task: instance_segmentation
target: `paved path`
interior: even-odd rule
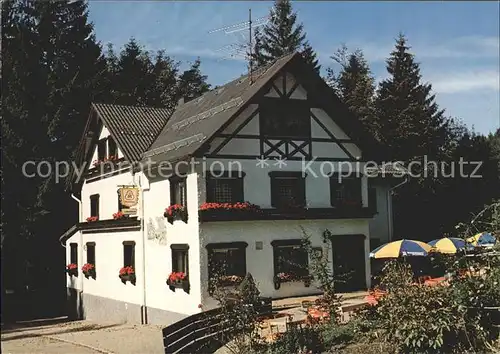
[[[76,321],[72,322],[62,321],[33,323],[17,324],[8,328],[2,328],[1,339],[3,353],[25,354],[29,353],[60,354],[87,354],[92,353],[115,354],[135,354],[139,353],[150,354],[163,354],[163,340],[161,332],[162,326],[145,325],[97,324],[86,321]]]

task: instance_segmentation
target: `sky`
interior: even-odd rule
[[[378,82],[388,76],[384,63],[394,46],[395,40],[399,33],[405,34],[417,61],[421,64],[422,79],[432,84],[438,103],[448,115],[461,120],[476,132],[486,134],[500,128],[500,91],[499,2],[455,2],[449,1],[425,2],[301,1],[292,1],[293,8],[298,13],[298,21],[303,23],[309,41],[318,54],[323,75],[327,67],[339,69],[330,57],[343,43],[351,50],[362,49]],[[268,1],[247,2],[243,1],[90,1],[89,16],[93,23],[97,39],[104,45],[111,43],[119,49],[132,37],[152,52],[163,48],[168,55],[182,63],[181,68],[185,68],[199,56],[202,62],[201,68],[211,85],[221,85],[245,73],[247,65],[244,59],[223,47],[244,42],[249,39],[246,30],[226,34],[224,30],[209,32],[247,21],[250,8],[254,20],[267,16],[274,2]]]

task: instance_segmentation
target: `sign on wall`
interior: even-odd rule
[[[119,189],[119,193],[120,203],[122,207],[121,210],[125,215],[137,215],[137,206],[139,198],[139,190],[137,187],[129,186],[124,186]]]

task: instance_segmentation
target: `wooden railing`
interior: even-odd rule
[[[204,353],[213,353],[219,348],[226,344],[231,333],[232,328],[225,320],[221,309],[218,308],[190,316],[162,329],[165,354],[184,353],[193,353],[197,352]],[[272,311],[271,298],[262,298],[262,304],[258,309],[259,314],[266,314]]]

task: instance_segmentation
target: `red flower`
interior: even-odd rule
[[[82,273],[83,271],[85,273],[90,271],[96,268],[95,267],[93,264],[87,263],[82,266]]]
[[[77,269],[77,264],[73,263],[67,265],[67,270],[72,270]]]
[[[259,210],[260,208],[259,206],[252,204],[248,202],[226,203],[206,203],[208,202],[204,203],[200,206],[199,210]]]
[[[88,222],[93,222],[98,221],[98,217],[96,216],[89,216],[91,217],[87,217],[86,220]]]
[[[181,212],[185,209],[183,205],[178,204],[174,204],[165,209],[165,213],[170,216],[171,216],[175,213],[173,212]]]
[[[119,272],[119,275],[122,276],[131,275],[135,274],[133,267],[129,266],[125,266],[127,267],[122,267]]]
[[[168,278],[169,282],[173,283],[181,281],[186,279],[187,277],[187,275],[183,272],[172,272],[169,276]]]
[[[123,212],[119,211],[118,212],[113,214],[113,219],[118,220],[124,218],[125,218],[125,214]]]

